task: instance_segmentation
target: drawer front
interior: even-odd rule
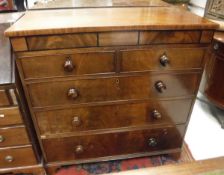
[[[61,138],[49,139],[43,140],[43,145],[46,153],[47,161],[51,162],[60,161],[65,161],[83,159],[92,158],[96,158],[108,156],[123,155],[127,154],[140,153],[148,152],[159,151],[170,149],[180,148],[182,143],[182,139],[184,127],[177,128],[173,127],[167,127],[168,128],[138,130],[127,132],[123,132],[103,134],[80,136]]]
[[[61,35],[41,36],[35,36],[27,37],[27,43],[29,50],[39,50],[58,49],[68,48],[85,47],[90,47],[97,46],[97,34],[93,33],[82,33],[78,34],[65,34]]]
[[[26,166],[38,164],[37,163],[35,156],[35,155],[31,146],[27,146],[29,147],[22,147],[7,149],[0,149],[0,168],[9,168],[21,166]]]
[[[139,43],[140,45],[151,44],[175,44],[192,43],[199,43],[201,38],[201,32],[199,31],[143,31],[141,32],[140,33]]]
[[[134,76],[106,78],[93,79],[83,80],[67,80],[42,83],[33,83],[28,85],[28,87],[31,98],[32,105],[36,107],[58,105],[75,104],[93,102],[101,102],[119,100],[141,99],[160,98],[168,97],[185,96],[193,95],[196,91],[198,86],[200,75],[199,73],[190,73],[186,74],[174,74],[172,75],[164,74],[149,76],[151,75]]]
[[[10,102],[8,98],[5,90],[0,90],[0,107],[5,106],[6,106],[10,105]]]
[[[29,141],[29,140],[25,127],[15,127],[13,128],[1,128],[0,131],[0,149],[1,147],[14,146],[23,145],[31,143]]]
[[[123,72],[136,71],[145,71],[150,70],[155,71],[170,70],[181,69],[185,69],[202,68],[202,63],[204,55],[205,49],[203,48],[169,48],[165,49],[161,48],[150,48],[152,49],[138,50],[127,50],[121,51],[121,71]]]
[[[182,99],[178,100],[160,100],[150,101],[146,103],[125,104],[117,105],[109,105],[88,107],[56,110],[51,111],[39,112],[35,113],[37,120],[39,129],[42,135],[49,135],[54,134],[71,132],[92,130],[124,127],[160,124],[174,124],[185,123],[188,117],[192,102],[192,99]]]
[[[23,123],[20,112],[18,107],[9,107],[7,108],[0,108],[0,127],[5,126],[18,124],[22,124]]]
[[[91,52],[87,52],[83,53],[76,53],[68,55],[55,55],[41,56],[24,58],[20,59],[23,70],[25,79],[36,78],[52,77],[65,76],[71,76],[89,74],[95,74],[104,73],[115,72],[115,67],[114,52],[95,52],[97,53]]]

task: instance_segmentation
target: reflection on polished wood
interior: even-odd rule
[[[41,134],[45,136],[49,135],[60,134],[64,134],[73,132],[77,133],[81,131],[97,130],[102,129],[126,127],[130,127],[146,125],[173,124],[179,124],[184,123],[187,121],[189,113],[193,100],[194,99],[188,98],[189,99],[169,100],[154,100],[146,102],[129,104],[112,105],[94,106],[89,107],[69,108],[70,109],[65,108],[60,110],[42,111],[35,113],[40,130]],[[154,118],[153,113],[154,110],[156,110],[160,113],[161,117],[160,119]],[[77,126],[74,122],[73,123],[74,118],[78,118],[79,122]]]
[[[17,57],[16,62],[37,133],[46,163],[61,166],[73,163],[81,163],[152,155],[176,153],[181,151],[182,142],[196,96],[204,66],[206,52],[212,39],[213,32],[217,25],[193,14],[184,10],[169,6],[171,7],[135,7],[99,8],[55,10],[30,11],[14,25],[8,29],[5,33],[12,41],[21,37],[20,42],[25,45],[27,49],[23,51],[18,51],[19,43],[13,46]]]
[[[196,92],[200,77],[200,73],[186,73],[184,74],[175,74],[167,75],[169,74],[153,75],[149,76],[148,74],[137,76],[111,77],[102,78],[94,79],[72,80],[68,80],[64,79],[61,81],[45,82],[28,84],[28,88],[31,100],[32,106],[35,107],[44,107],[58,105],[78,104],[83,103],[106,102],[120,100],[134,100],[139,99],[143,100],[146,99],[161,98],[186,97],[193,96]],[[167,88],[163,93],[159,92],[155,87],[156,81],[163,81]],[[67,95],[68,91],[72,88],[77,90],[79,95],[74,99],[69,98]]]
[[[126,7],[147,6],[151,7],[160,6],[168,6],[170,5],[166,3],[161,0],[118,0],[53,0],[55,1],[50,1],[47,3],[42,3],[41,1],[37,1],[37,3],[30,9],[35,9],[54,8],[88,8],[109,7],[121,7],[125,6]]]
[[[6,30],[5,34],[10,37],[17,36],[38,35],[57,34],[61,34],[79,32],[93,32],[108,31],[131,30],[162,30],[177,29],[181,30],[186,29],[213,29],[218,27],[218,25],[198,16],[191,13],[190,12],[173,7],[155,7],[151,8],[105,8],[79,9],[56,10],[36,11],[29,11],[15,24],[7,30]],[[47,23],[42,21],[48,21]]]
[[[161,129],[159,128],[135,130],[127,132],[115,132],[103,134],[103,133],[95,135],[93,134],[90,135],[69,137],[50,139],[44,139],[43,144],[46,151],[47,159],[48,162],[53,162],[69,160],[74,160],[94,158],[104,157],[109,156],[113,156],[125,154],[151,152],[161,150],[174,149],[181,146],[182,142],[183,134],[185,129],[184,125],[181,125],[177,127],[165,127]],[[75,152],[75,148],[80,145],[83,147],[83,152],[79,154]],[[153,139],[153,143],[151,143],[150,139]],[[57,147],[54,146],[57,145]]]

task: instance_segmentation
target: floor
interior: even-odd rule
[[[217,115],[222,115],[220,116],[224,117],[224,111],[220,110],[216,110],[216,107],[212,105],[199,93],[192,113],[190,122],[188,126],[187,132],[185,138],[185,140],[189,147],[195,160],[200,160],[217,157],[224,156],[224,129],[222,129],[220,124],[216,118]]]

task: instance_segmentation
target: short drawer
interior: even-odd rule
[[[169,100],[156,100],[143,103],[112,105],[94,106],[90,107],[74,108],[63,109],[57,110],[38,112],[35,113],[39,128],[42,135],[48,135],[62,133],[72,132],[93,130],[125,127],[138,126],[148,125],[169,124],[176,124],[185,123],[188,117],[191,107],[193,99],[189,99]]]
[[[20,60],[23,70],[25,79],[40,78],[49,77],[70,76],[94,74],[99,74],[115,72],[115,67],[114,52],[112,51],[110,52],[89,52],[77,53],[62,55],[53,55],[41,56],[22,58]]]
[[[186,96],[190,96],[194,95],[197,89],[200,77],[200,73],[185,73],[183,74],[170,74],[149,75],[133,76],[111,77],[94,79],[76,80],[66,80],[47,82],[38,83],[34,83],[28,84],[28,89],[30,94],[32,105],[36,107],[58,105],[75,104],[96,102],[100,102],[120,100],[130,100],[143,99],[160,98],[175,97]]]
[[[7,95],[5,90],[0,90],[0,107],[5,106],[11,105],[10,104],[10,102]]]
[[[148,152],[159,151],[170,149],[180,148],[182,144],[182,139],[185,126],[184,128],[183,126],[178,128],[172,127],[167,127],[155,129],[149,129],[130,131],[119,132],[104,134],[91,135],[68,137],[62,138],[48,139],[42,140],[48,162],[76,160],[91,158],[97,158],[109,156],[123,155],[127,154],[142,153]]]
[[[2,128],[0,130],[0,148],[3,147],[12,146],[16,146],[28,144],[30,143],[29,140],[25,127],[21,126],[16,126],[18,127]]]
[[[141,45],[152,44],[173,44],[196,43],[200,43],[201,35],[201,31],[193,30],[179,31],[175,30],[169,30],[165,31],[144,31],[140,32],[139,44]]]
[[[0,108],[0,127],[11,125],[20,124],[24,123],[23,122],[21,116],[20,111],[18,107],[9,107],[5,108]]]
[[[26,166],[33,165],[37,164],[37,163],[34,152],[33,151],[32,146],[26,146],[22,147],[16,147],[8,149],[0,149],[0,168],[11,168],[21,166]]]
[[[97,46],[97,34],[95,33],[78,33],[74,34],[65,34],[61,35],[39,36],[30,36],[26,38],[27,43],[29,51],[30,50],[40,50],[57,49],[61,49],[65,48],[65,49],[69,48],[86,47],[92,47]]]
[[[196,68],[201,69],[205,51],[205,48],[147,48],[149,49],[133,50],[122,50],[121,53],[121,72],[138,71],[148,71],[146,70],[152,71],[173,70],[177,70],[194,69]]]

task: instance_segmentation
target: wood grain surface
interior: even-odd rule
[[[179,29],[183,30],[190,29],[214,29],[218,27],[218,25],[205,19],[195,15],[187,11],[178,8],[172,7],[167,7],[139,8],[93,8],[87,10],[83,9],[52,10],[38,11],[29,11],[16,23],[7,30],[6,29],[5,35],[10,37],[21,36],[37,35],[60,34],[70,33],[85,32],[108,31],[131,30],[175,30]]]

